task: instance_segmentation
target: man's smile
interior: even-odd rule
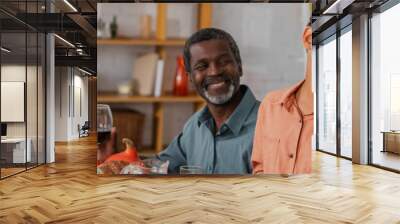
[[[225,85],[226,82],[224,81],[219,81],[221,82],[214,83],[209,85],[208,88],[210,87],[213,88],[218,88],[224,85]]]
[[[232,80],[226,75],[219,75],[221,76],[214,77],[210,77],[204,80],[203,87],[206,91],[212,90],[211,91],[220,89],[221,88],[227,88],[232,82]]]

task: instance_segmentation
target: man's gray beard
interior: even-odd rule
[[[229,101],[233,96],[235,88],[235,87],[233,83],[231,83],[229,87],[228,93],[217,96],[213,96],[209,94],[205,88],[203,88],[203,92],[206,99],[211,103],[216,105],[220,105],[225,103]]]

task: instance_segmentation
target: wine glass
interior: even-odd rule
[[[113,125],[113,120],[111,112],[109,105],[102,104],[98,104],[97,107],[97,142],[98,144],[102,144],[106,142],[106,141],[110,139],[112,127]]]

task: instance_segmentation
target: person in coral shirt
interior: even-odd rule
[[[313,107],[312,76],[311,70],[312,56],[312,31],[309,23],[304,30],[302,40],[307,56],[305,79],[291,87],[270,92],[264,98],[259,108],[253,144],[252,157],[253,174],[257,174],[261,173],[268,174],[297,174],[310,173],[312,169],[311,156],[311,142],[313,131],[313,118],[314,114]]]

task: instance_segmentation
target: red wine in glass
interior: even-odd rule
[[[102,144],[110,140],[111,136],[111,131],[98,131],[97,134],[97,142],[98,144]]]

